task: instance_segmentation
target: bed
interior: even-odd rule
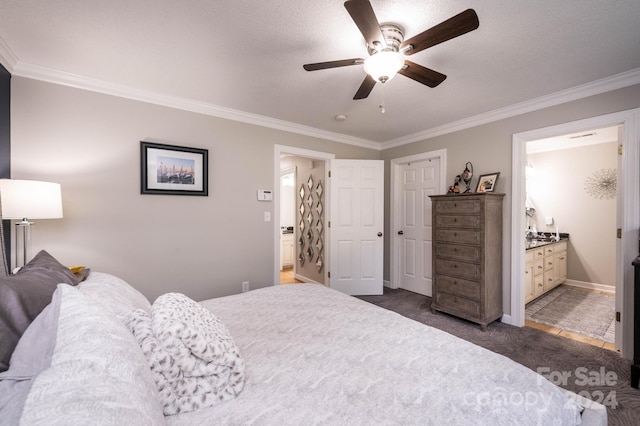
[[[606,408],[555,386],[538,374],[509,359],[451,335],[317,284],[284,285],[264,288],[237,295],[202,301],[197,305],[212,313],[227,329],[244,362],[243,386],[235,396],[207,407],[193,408],[165,416],[159,392],[144,351],[128,327],[132,312],[152,312],[157,301],[152,304],[126,282],[109,274],[93,272],[81,283],[56,283],[50,302],[23,333],[11,357],[8,370],[0,374],[0,417],[9,424],[34,425],[134,424],[139,425],[299,425],[303,424],[396,425],[428,424],[563,425],[575,424],[607,425]]]

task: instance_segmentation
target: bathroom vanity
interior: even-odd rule
[[[527,241],[525,259],[525,303],[528,303],[554,288],[565,281],[567,277],[567,252],[568,238],[560,238],[560,241]]]

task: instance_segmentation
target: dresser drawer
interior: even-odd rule
[[[473,228],[479,228],[481,223],[481,218],[477,215],[438,215],[436,217],[436,221],[435,225],[439,227],[450,227]]]
[[[480,283],[476,281],[472,281],[444,275],[436,275],[436,285],[437,291],[445,292],[449,294],[461,296],[480,301]]]
[[[473,199],[469,200],[457,199],[459,200],[442,200],[437,203],[435,207],[435,213],[469,214],[480,213],[481,211],[481,201],[477,199]]]
[[[466,298],[442,292],[436,292],[436,309],[440,308],[441,309],[464,317],[479,318],[480,314],[480,303]]]
[[[480,266],[477,264],[468,263],[464,262],[439,259],[436,258],[435,265],[435,272],[439,274],[443,274],[456,276],[460,276],[472,279],[472,280],[480,278]]]
[[[471,262],[479,262],[481,253],[480,247],[476,246],[468,246],[442,243],[435,246],[435,255],[438,257]]]
[[[440,229],[436,229],[435,234],[435,239],[438,241],[459,243],[470,244],[480,244],[480,231],[464,230],[456,230]]]

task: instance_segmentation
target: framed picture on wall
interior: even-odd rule
[[[141,194],[181,195],[208,196],[208,150],[170,145],[141,141]]]
[[[495,173],[487,174],[480,176],[478,182],[476,192],[480,193],[489,192],[493,192],[498,179],[500,172]]]

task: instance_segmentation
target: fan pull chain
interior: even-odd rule
[[[379,106],[380,111],[383,115],[386,111],[384,104],[385,102],[384,100],[385,86],[386,85],[382,84],[381,99],[381,103]]]

